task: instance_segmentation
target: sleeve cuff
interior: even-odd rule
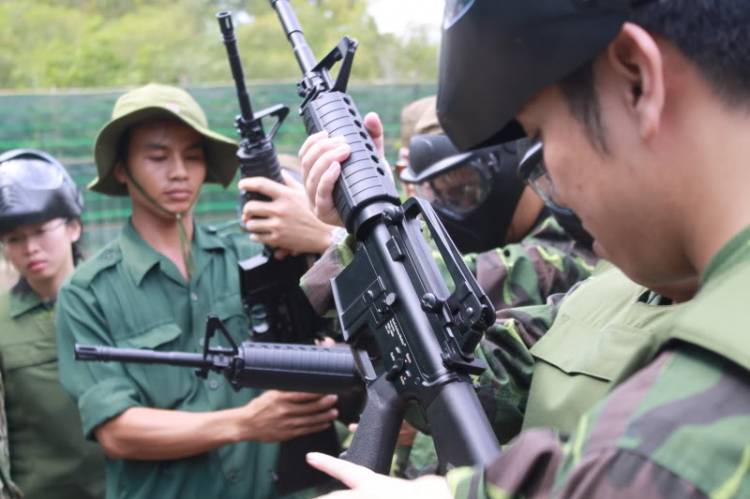
[[[131,407],[142,406],[136,397],[136,392],[130,383],[123,379],[109,379],[94,385],[81,396],[78,401],[84,435],[89,440],[95,441],[94,431],[97,427],[120,414]]]

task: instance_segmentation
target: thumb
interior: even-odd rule
[[[380,156],[384,158],[384,131],[383,126],[378,114],[374,112],[369,112],[364,118],[364,124],[376,147]]]

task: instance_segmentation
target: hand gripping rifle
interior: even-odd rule
[[[263,253],[239,263],[242,302],[246,313],[252,324],[252,334],[255,340],[286,343],[311,343],[325,331],[330,321],[323,319],[315,312],[299,286],[300,279],[309,268],[312,260],[312,255],[289,256],[283,260],[273,258],[273,248],[266,247]],[[230,12],[219,12],[217,16],[235,84],[241,112],[235,119],[235,126],[242,139],[237,153],[242,177],[262,176],[284,184],[273,140],[289,111],[285,105],[278,104],[254,114],[244,79],[244,77]],[[244,192],[241,197],[241,208],[252,199],[269,200],[264,196],[251,192]],[[268,116],[275,117],[276,121],[267,135],[264,130],[262,120]]]
[[[495,321],[493,307],[469,271],[429,204],[419,199],[409,199],[402,207],[394,185],[381,161],[352,98],[345,93],[357,42],[347,37],[317,63],[288,0],[269,0],[277,13],[303,74],[297,90],[303,101],[300,110],[308,135],[325,129],[331,137],[344,136],[351,149],[351,155],[342,165],[342,173],[334,188],[334,202],[347,230],[357,238],[355,260],[332,282],[334,298],[346,341],[350,344],[359,370],[367,387],[367,402],[346,459],[381,473],[387,473],[407,403],[417,401],[430,425],[442,467],[483,464],[499,452],[499,446],[475,393],[469,374],[481,373],[486,366],[472,355],[485,329]],[[423,218],[441,253],[453,281],[450,289],[443,280],[422,235],[419,214]],[[334,83],[329,71],[338,60],[343,62]]]
[[[339,394],[339,419],[346,422],[356,421],[361,408],[364,388],[349,348],[321,346],[247,342],[237,345],[217,316],[211,314],[207,320],[202,353],[176,352],[163,352],[145,349],[134,349],[75,344],[75,359],[85,361],[108,361],[147,364],[163,364],[195,368],[196,375],[205,379],[210,371],[223,374],[234,389],[251,388]],[[323,432],[301,437],[282,443],[279,458],[279,466],[273,476],[280,494],[290,493],[329,481],[329,477],[309,467],[304,460],[306,452],[313,450],[335,455],[340,448],[331,428]],[[216,331],[220,331],[231,348],[211,347],[211,341]]]

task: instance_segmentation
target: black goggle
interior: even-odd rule
[[[573,213],[569,208],[558,203],[556,189],[551,177],[544,162],[543,145],[542,141],[536,140],[532,144],[519,163],[518,171],[518,175],[521,180],[531,186],[549,208],[562,212]]]

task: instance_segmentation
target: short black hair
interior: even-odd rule
[[[692,61],[717,96],[729,106],[750,109],[750,26],[750,0],[654,0],[650,1],[639,1],[632,11],[629,21],[640,26],[653,35],[663,38],[676,46],[688,60]],[[603,152],[607,150],[593,70],[593,60],[561,80],[561,87],[573,115],[583,123],[590,141]]]

